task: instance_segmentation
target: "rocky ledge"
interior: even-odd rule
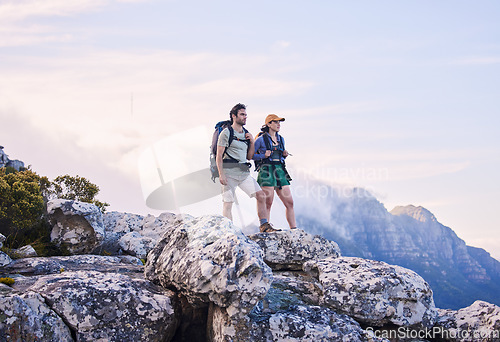
[[[417,340],[470,341],[499,341],[500,309],[489,303],[477,302],[469,307],[456,311],[435,309],[431,288],[417,273],[404,268],[366,259],[342,257],[336,244],[321,237],[312,235],[303,230],[283,231],[246,236],[227,219],[219,216],[196,217],[166,213],[156,217],[112,212],[102,216],[91,207],[72,202],[59,201],[52,203],[53,241],[75,246],[67,249],[76,255],[61,257],[35,257],[12,260],[1,253],[0,276],[5,280],[0,285],[0,341],[384,341],[401,339],[401,332],[408,332],[408,337],[423,336]],[[483,339],[470,339],[482,333]],[[91,249],[94,254],[82,254]]]

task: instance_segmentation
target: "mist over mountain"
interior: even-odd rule
[[[470,305],[476,300],[483,300],[500,305],[500,262],[493,258],[484,249],[468,246],[452,229],[441,224],[431,212],[424,208],[411,205],[397,207],[389,212],[369,191],[361,188],[353,188],[337,187],[320,181],[300,179],[293,185],[299,189],[295,198],[297,218],[300,227],[306,227],[311,233],[319,234],[338,243],[344,256],[355,256],[383,261],[412,269],[421,275],[433,288],[436,307],[456,309]]]

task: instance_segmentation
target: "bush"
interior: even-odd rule
[[[2,283],[11,286],[9,285],[13,285],[15,282],[16,281],[12,278],[8,277],[3,277],[1,278],[0,279],[0,283]]]
[[[21,230],[26,229],[37,224],[41,221],[44,211],[44,200],[40,190],[40,177],[35,173],[30,170],[10,173],[6,173],[6,168],[0,169],[0,220],[2,220],[0,227],[8,226],[12,225]]]
[[[104,213],[109,203],[101,202],[95,198],[99,191],[99,187],[89,181],[85,177],[64,175],[65,176],[58,176],[51,182],[45,177],[41,178],[40,183],[42,187],[42,192],[47,199],[52,199],[57,198],[80,201],[95,204]]]
[[[55,246],[50,240],[51,227],[46,218],[46,202],[51,199],[58,198],[81,201],[95,204],[103,212],[109,204],[98,201],[95,197],[99,191],[99,187],[86,179],[78,176],[74,177],[68,175],[56,177],[52,182],[46,177],[41,177],[29,169],[23,171],[15,172],[6,168],[0,168],[0,233],[6,236],[5,247],[11,249],[16,249],[29,244],[36,250],[39,256],[68,255],[68,251],[63,246],[59,247]]]

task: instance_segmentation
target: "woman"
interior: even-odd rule
[[[269,220],[270,213],[275,191],[286,208],[286,218],[291,230],[297,228],[296,225],[293,200],[290,188],[290,183],[291,179],[285,167],[285,159],[289,154],[285,147],[284,138],[279,135],[280,127],[280,123],[286,120],[274,114],[269,114],[265,120],[265,124],[261,129],[262,132],[258,134],[258,138],[255,141],[255,153],[253,157],[258,173],[257,181],[266,195],[267,220]]]

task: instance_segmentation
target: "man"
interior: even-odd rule
[[[266,198],[265,194],[257,183],[250,175],[250,163],[247,161],[252,159],[255,149],[253,136],[242,127],[246,124],[247,117],[246,108],[244,104],[239,103],[231,109],[230,114],[231,126],[225,129],[220,133],[217,145],[216,163],[219,173],[219,179],[222,186],[223,208],[223,215],[232,220],[232,206],[236,199],[235,194],[236,187],[239,186],[248,196],[257,198],[257,212],[260,222],[260,232],[270,232],[279,231],[273,228],[267,220]],[[230,129],[233,130],[234,138],[230,143],[229,140],[231,134]]]

